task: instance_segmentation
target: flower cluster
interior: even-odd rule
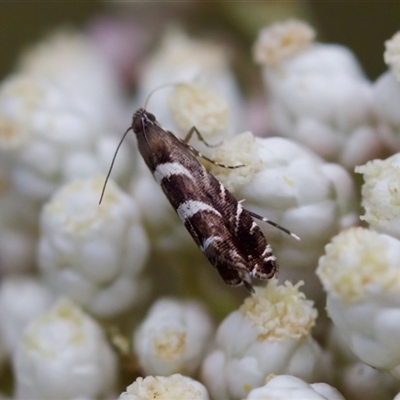
[[[382,146],[380,135],[381,122],[374,97],[372,85],[364,75],[354,55],[344,46],[318,43],[313,41],[315,35],[307,24],[295,21],[288,21],[279,25],[272,25],[261,32],[254,48],[254,59],[261,65],[265,86],[268,91],[271,123],[274,131],[278,134],[295,140],[307,146],[327,160],[335,161],[350,169],[380,154]]]
[[[278,285],[277,279],[272,279],[266,288],[257,288],[252,297],[247,298],[241,307],[228,315],[220,325],[216,334],[216,349],[205,358],[202,369],[202,376],[213,397],[223,400],[236,399],[242,399],[251,390],[262,385],[264,379],[271,373],[280,374],[293,374],[309,381],[320,378],[319,373],[323,360],[321,350],[311,335],[311,329],[314,325],[317,313],[312,304],[298,289],[302,282],[294,286],[288,282],[284,285]]]
[[[126,20],[106,18],[79,32],[67,28],[56,32],[24,51],[13,71],[0,84],[0,394],[17,399],[222,400],[312,399],[339,400],[390,400],[400,397],[400,227],[400,144],[400,32],[387,42],[384,60],[390,69],[374,82],[369,81],[352,52],[343,46],[316,42],[316,31],[305,22],[293,19],[263,27],[254,41],[253,55],[238,68],[231,67],[237,49],[226,41],[188,36],[178,25],[162,30],[133,18],[134,29],[128,29]],[[176,159],[164,161],[171,167],[162,179],[177,174],[189,176],[213,206],[197,201],[195,188],[180,204],[187,200],[180,219],[130,140],[119,147],[119,139],[129,126],[133,110],[144,108],[156,116],[159,125],[176,135],[176,149],[184,162],[192,152],[202,164],[197,172],[182,167]],[[239,229],[243,207],[256,216],[250,232],[258,225],[268,241],[264,255],[273,251],[279,265],[278,274],[265,282],[254,280],[245,288],[226,287],[203,253],[219,268],[252,269],[253,248],[247,248]],[[222,246],[218,253],[207,248],[216,237],[202,237],[204,226],[192,225],[201,244],[199,249],[185,228],[204,212],[224,215],[229,191],[239,203],[224,227],[233,234],[236,249]],[[217,178],[221,198],[211,201],[205,171]],[[251,131],[250,114],[259,114],[267,122],[262,133]],[[258,84],[237,75],[251,65],[247,77],[259,69]],[[227,260],[241,251],[247,265],[228,265]],[[151,164],[160,156],[143,133]],[[219,227],[202,218],[200,223],[217,232]],[[359,188],[353,172],[363,175],[364,184]],[[149,45],[148,37],[163,38]],[[260,107],[260,94],[269,101]]]

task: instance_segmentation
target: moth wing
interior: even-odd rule
[[[241,285],[244,281],[250,284],[250,276],[245,260],[238,250],[233,239],[230,231],[226,227],[221,217],[211,213],[207,213],[207,218],[199,214],[195,215],[191,218],[185,221],[185,225],[191,235],[209,261],[218,271],[223,280],[228,284],[232,286],[236,286]]]
[[[232,240],[223,239],[219,237],[215,237],[204,241],[202,251],[212,264],[218,271],[223,280],[228,284],[232,286],[236,286],[240,285],[244,282],[251,283],[251,277],[244,258],[239,254]]]
[[[261,280],[272,278],[278,269],[278,264],[275,257],[272,253],[272,249],[260,228],[254,220],[252,216],[233,196],[221,183],[217,181],[219,186],[220,196],[214,196],[212,200],[215,207],[221,211],[226,228],[231,234],[232,240],[240,253],[245,259],[245,264],[251,276]],[[220,201],[222,192],[224,201]]]
[[[259,226],[256,223],[248,212],[244,209],[242,220],[243,223],[237,232],[236,237],[237,241],[241,243],[240,247],[243,252],[248,255],[248,264],[251,269],[251,276],[261,280],[266,280],[272,278],[279,268],[278,263],[275,256],[273,255],[272,250]]]

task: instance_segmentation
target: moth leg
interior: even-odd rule
[[[224,168],[230,169],[234,169],[242,167],[246,166],[242,164],[241,164],[234,166],[227,166],[227,165],[216,162],[213,160],[205,156],[197,150],[188,144],[183,141],[182,141],[190,150],[194,155],[207,161],[217,166]]]
[[[203,155],[199,152],[193,148],[192,149],[195,155],[217,166],[228,169],[233,169],[240,168],[245,166],[244,164],[240,164],[235,166],[230,166],[216,162],[213,160]]]
[[[255,218],[267,223],[273,226],[291,236],[297,240],[300,240],[300,237],[287,229],[272,221],[265,217],[263,217],[251,211],[247,210],[253,218]]]
[[[199,140],[203,142],[206,146],[212,148],[220,146],[222,142],[219,143],[215,145],[212,145],[206,142],[206,141],[198,130],[194,125],[188,132],[185,138],[184,137],[184,142],[187,143],[189,142],[194,132],[197,136]]]
[[[236,166],[227,166],[227,165],[216,162],[209,158],[201,154],[201,153],[191,146],[188,143],[194,133],[197,133],[196,134],[200,141],[201,141],[208,147],[217,147],[222,143],[220,143],[216,145],[211,145],[205,141],[205,140],[195,126],[193,126],[189,131],[185,138],[184,137],[183,141],[187,147],[188,146],[192,152],[193,153],[198,157],[202,158],[207,161],[213,164],[223,168],[232,169],[243,167],[245,165],[241,164]]]

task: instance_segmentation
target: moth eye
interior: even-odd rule
[[[156,121],[156,117],[152,114],[148,112],[147,113],[146,115],[148,119],[152,122]]]
[[[143,129],[142,117],[141,119],[138,115],[134,115],[132,122],[132,128],[135,133],[138,133],[142,131]]]

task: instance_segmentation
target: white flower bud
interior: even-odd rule
[[[50,311],[36,318],[27,328],[24,332],[23,337],[14,355],[13,368],[16,379],[16,397],[22,399],[42,400],[65,399],[85,399],[104,398],[112,394],[116,380],[116,358],[109,345],[99,325],[69,300],[61,298]]]
[[[400,255],[400,241],[387,235],[377,233],[371,230],[358,227],[343,231],[332,239],[325,249],[325,255],[320,258],[317,273],[323,284],[326,291],[336,297],[353,301],[365,299],[371,290],[375,295],[381,290],[382,294],[388,292],[395,293],[400,287],[400,269],[396,260]]]
[[[172,116],[182,135],[187,134],[193,126],[197,129],[207,143],[214,144],[220,140],[222,135],[226,130],[228,126],[230,114],[229,106],[226,100],[200,85],[195,83],[188,83],[184,84],[178,84],[169,99],[169,105]],[[197,148],[199,147],[193,144],[191,140],[192,145]],[[197,137],[194,132],[193,136]]]
[[[314,268],[320,255],[323,255],[323,247],[336,232],[345,227],[354,224],[357,220],[354,184],[348,172],[339,165],[324,163],[322,159],[307,149],[291,141],[281,138],[256,138],[249,132],[236,136],[217,148],[212,159],[226,165],[245,165],[241,168],[229,169],[212,166],[212,172],[235,196],[238,200],[245,199],[243,206],[278,223],[296,234],[301,238],[300,242],[274,228],[268,226],[264,223],[258,222],[259,226],[266,231],[274,252],[281,264],[293,268]]]
[[[228,315],[218,328],[216,339],[217,348],[207,356],[203,363],[202,374],[205,383],[213,397],[220,400],[233,399],[243,399],[251,389],[261,386],[268,374],[292,374],[308,381],[317,379],[321,360],[321,350],[309,333],[317,316],[317,311],[313,308],[312,301],[306,300],[304,295],[298,289],[302,282],[294,286],[288,282],[284,285],[279,286],[275,278],[270,280],[266,288],[255,288],[255,294],[245,300],[240,309]]]
[[[159,376],[148,376],[144,378],[140,377],[136,379],[137,380],[127,387],[127,391],[123,393],[119,396],[118,400],[209,400],[209,397],[206,388],[199,382],[189,377],[183,376],[179,374],[175,374],[167,377]]]
[[[397,32],[391,39],[386,41],[385,44],[384,60],[386,64],[390,67],[395,76],[398,82],[400,79],[400,32]]]
[[[257,59],[263,63],[263,78],[269,100],[269,111],[272,128],[279,135],[294,139],[310,148],[329,161],[334,161],[349,168],[378,156],[381,151],[381,140],[378,134],[379,122],[372,87],[363,74],[353,54],[347,49],[341,46],[316,43],[309,44],[312,38],[312,30],[300,23],[287,22],[262,30],[256,46]],[[264,49],[269,49],[273,55],[269,55],[269,61],[262,59],[260,53],[269,53]],[[297,31],[304,32],[296,37]],[[275,32],[279,32],[277,41]]]
[[[112,316],[128,309],[142,298],[145,287],[143,280],[139,275],[147,258],[149,247],[148,240],[140,221],[137,207],[133,199],[118,188],[113,182],[109,180],[101,206],[98,204],[104,181],[103,177],[74,181],[58,190],[43,208],[40,221],[41,233],[38,254],[39,266],[50,286],[59,293],[63,293],[89,310],[99,316]]]
[[[0,285],[0,340],[10,356],[13,352],[20,341],[25,327],[35,318],[47,310],[53,301],[53,296],[47,288],[38,280],[30,277],[5,277]]]
[[[43,77],[43,78],[34,77],[27,75],[12,75],[3,81],[0,87],[0,148],[4,150],[21,148],[32,140],[32,136],[43,127],[43,115],[46,109],[53,112],[65,106],[65,97],[60,89]],[[53,126],[53,133],[60,134],[54,131],[55,126]]]
[[[315,32],[313,28],[305,22],[291,19],[281,23],[275,23],[268,27],[261,30],[253,49],[255,62],[264,65],[274,65],[308,47],[313,41],[315,37]]]
[[[140,366],[146,374],[156,374],[169,375],[176,372],[193,374],[201,363],[212,332],[212,324],[208,315],[203,307],[198,303],[191,301],[181,301],[165,298],[157,301],[151,308],[146,318],[134,333],[134,350],[138,357]]]
[[[333,387],[325,383],[319,383],[309,384],[294,376],[287,375],[273,376],[267,383],[266,385],[252,390],[247,397],[246,400],[293,400],[297,399],[308,400],[345,400],[345,398]]]
[[[121,123],[117,120],[122,115],[119,109],[121,97],[117,74],[113,69],[110,60],[103,56],[92,41],[86,35],[70,30],[61,30],[50,35],[36,45],[26,51],[22,56],[20,60],[19,70],[24,73],[32,74],[49,79],[66,92],[73,98],[76,106],[107,127],[119,127]]]
[[[363,174],[364,179],[364,183],[362,187],[362,205],[365,210],[365,214],[360,218],[367,222],[374,229],[380,232],[389,234],[400,239],[400,152],[384,160],[373,160],[362,166],[356,167],[355,172]]]
[[[400,266],[400,241],[390,236],[361,228],[352,228],[337,234],[326,247],[326,254],[320,258],[317,273],[327,293],[327,310],[334,323],[353,351],[362,361],[371,366],[391,371],[395,376],[400,377],[400,350],[396,339],[400,333]]]
[[[173,84],[188,83],[204,89],[202,99],[206,91],[211,91],[213,100],[212,111],[218,115],[219,122],[214,125],[213,129],[227,125],[225,131],[230,134],[236,133],[242,124],[241,97],[233,74],[229,66],[229,55],[225,46],[209,41],[190,38],[179,29],[174,28],[167,30],[159,47],[143,68],[143,75],[140,77],[136,107],[143,107],[144,103],[151,91],[162,85],[171,84],[170,88],[164,88],[153,94],[148,105],[149,111],[155,114],[159,122],[178,135],[183,138],[187,132],[179,129],[188,126],[182,122],[182,114],[186,111],[182,109],[176,125],[168,106],[168,100],[174,89]],[[231,111],[229,119],[225,124],[224,108],[226,108],[225,101],[230,105]],[[183,99],[181,91],[179,101],[172,107],[176,110]],[[198,109],[202,114],[209,107],[202,104],[202,110]],[[187,94],[196,94],[195,101],[199,101],[198,93],[191,92]],[[173,96],[173,103],[179,99]],[[205,122],[201,121],[203,127]],[[197,114],[192,114],[191,118]]]
[[[28,202],[35,203],[45,201],[59,185],[73,178],[90,176],[101,173],[107,173],[112,153],[118,145],[118,139],[110,135],[111,131],[75,105],[75,100],[44,77],[21,75],[15,75],[7,79],[0,88],[0,148],[7,154],[14,150],[12,165],[10,173],[10,185]],[[117,180],[125,175],[129,167],[129,155],[128,147],[124,147],[120,153],[118,166],[113,176]],[[104,159],[105,154],[110,155],[107,164]],[[5,123],[5,129],[1,129]]]

